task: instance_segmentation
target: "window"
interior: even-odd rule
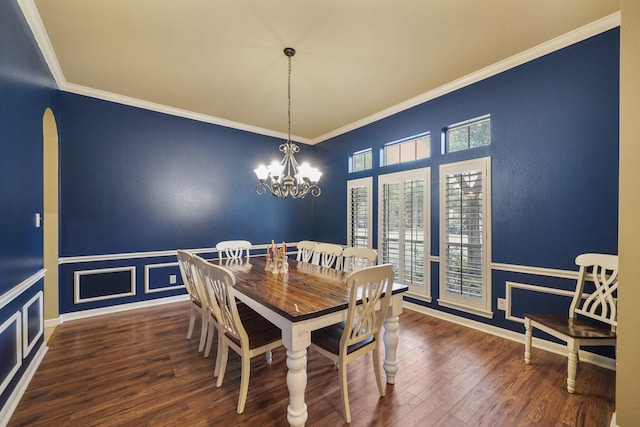
[[[443,137],[444,141],[444,153],[459,151],[489,145],[491,141],[491,130],[490,117],[486,116],[481,118],[446,127]]]
[[[430,134],[426,133],[421,135],[387,144],[384,146],[382,156],[383,161],[382,166],[384,166],[412,161],[430,157]]]
[[[492,317],[491,306],[490,265],[490,226],[491,222],[490,211],[491,196],[490,157],[440,166],[440,295],[439,304],[486,317]]]
[[[353,153],[350,160],[350,172],[356,172],[361,171],[368,170],[372,168],[372,149],[370,148],[368,149]]]
[[[378,250],[380,263],[390,263],[394,265],[396,281],[408,285],[410,292],[423,297],[430,301],[429,273],[430,211],[430,168],[424,168],[379,176]]]
[[[347,181],[347,245],[355,247],[365,247],[372,248],[372,235],[371,231],[372,211],[372,177]]]

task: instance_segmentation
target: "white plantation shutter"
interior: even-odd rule
[[[475,160],[445,165],[441,165],[440,174],[441,261],[440,296],[439,303],[486,316],[490,313],[490,244],[489,240],[490,210],[490,158],[484,158]]]
[[[404,182],[404,219],[403,223],[405,227],[404,234],[405,238],[403,256],[403,273],[404,283],[421,286],[425,283],[424,278],[424,264],[426,261],[424,257],[425,252],[424,249],[426,236],[424,226],[425,186],[424,180],[418,179],[407,181]]]
[[[429,212],[430,199],[429,168],[382,175],[379,176],[379,221],[378,244],[380,263],[393,263],[396,281],[408,285],[411,292],[424,297],[430,298],[429,275],[429,227],[430,223]]]
[[[365,247],[372,248],[372,177],[347,181],[347,245],[355,247]]]
[[[380,215],[382,225],[379,229],[379,236],[380,243],[378,246],[381,251],[379,255],[382,263],[390,263],[394,265],[395,276],[397,280],[399,276],[399,271],[398,267],[400,258],[400,241],[398,237],[400,233],[399,222],[400,213],[399,212],[399,202],[400,198],[399,193],[399,183],[395,182],[393,183],[381,183],[382,191],[382,203],[378,203],[382,210]]]

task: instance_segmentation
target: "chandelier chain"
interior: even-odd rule
[[[292,68],[291,61],[292,56],[288,56],[288,142],[291,142],[291,72]]]

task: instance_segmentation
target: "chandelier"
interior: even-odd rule
[[[279,151],[284,153],[284,157],[280,162],[274,161],[269,166],[261,165],[255,170],[259,183],[256,188],[257,194],[263,195],[269,192],[277,198],[285,198],[289,196],[295,199],[304,198],[308,193],[317,198],[322,191],[317,184],[322,174],[317,168],[312,167],[307,163],[298,164],[294,156],[300,150],[298,145],[291,141],[291,59],[296,53],[295,49],[289,47],[284,49],[284,53],[288,58],[288,136],[287,141],[279,146]]]

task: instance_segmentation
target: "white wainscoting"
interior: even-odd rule
[[[170,263],[147,264],[144,268],[144,294],[154,293],[184,288],[184,284],[156,288],[152,288],[150,282],[150,271],[153,269],[160,269],[162,268],[178,266],[178,262],[168,262]]]
[[[23,344],[23,357],[26,358],[34,347],[39,339],[44,333],[43,310],[43,292],[41,290],[35,295],[23,306],[22,311],[23,339],[22,346]],[[34,336],[29,339],[30,309],[34,304],[37,308],[37,314],[36,312],[37,320],[38,330]]]
[[[22,370],[21,376],[18,380],[14,389],[7,394],[7,399],[0,408],[0,427],[5,426],[9,421],[28,385],[44,357],[47,351],[47,346],[41,338],[43,334],[43,293],[40,289],[36,294],[14,312],[6,317],[8,309],[3,312],[4,320],[0,326],[0,335],[9,334],[10,338],[6,340],[12,343],[12,352],[13,364],[5,377],[0,379],[0,394],[7,392],[10,383],[16,379],[16,375]],[[9,304],[27,292],[37,283],[44,278],[46,270],[42,269],[20,283],[0,297],[0,309],[4,308]],[[31,356],[39,341],[40,345],[36,353],[32,356],[28,366],[24,366],[24,361]],[[37,330],[29,337],[29,323],[37,325]]]
[[[78,270],[74,272],[74,304],[112,299],[136,295],[136,266],[127,266],[125,267],[116,267],[99,269],[85,270]],[[120,272],[121,271],[130,271],[130,288],[129,292],[110,294],[100,296],[85,298],[81,298],[81,277],[84,276],[104,274],[116,272]]]

